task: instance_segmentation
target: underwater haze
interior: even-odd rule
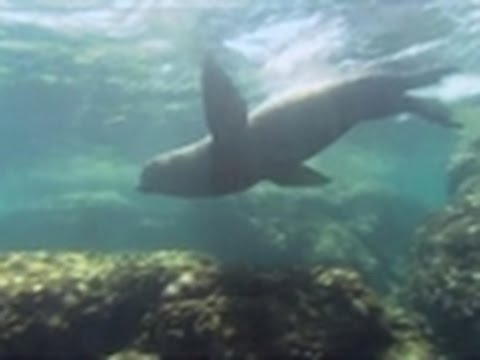
[[[446,66],[457,67],[460,79],[444,82],[430,93],[457,107],[467,95],[470,99],[480,92],[478,82],[479,8],[475,2],[428,1],[420,5],[415,2],[368,2],[356,4],[346,1],[251,2],[246,0],[177,2],[153,1],[95,1],[62,3],[47,1],[2,1],[0,16],[0,103],[2,118],[0,125],[0,231],[2,248],[135,249],[173,247],[203,248],[207,242],[227,242],[211,238],[232,237],[231,231],[216,229],[235,222],[219,210],[253,202],[257,192],[279,192],[274,186],[259,185],[254,190],[225,199],[184,201],[162,196],[146,196],[135,191],[142,165],[153,154],[195,141],[206,133],[199,81],[202,57],[211,53],[232,77],[251,108],[272,94],[310,83],[334,79],[344,73],[374,70],[397,72],[414,71]],[[414,119],[399,119],[361,125],[311,161],[332,177],[334,183],[315,192],[299,188],[280,190],[284,196],[320,197],[326,201],[336,202],[340,196],[354,197],[382,191],[418,207],[417,216],[443,203],[446,197],[446,164],[458,133]],[[410,227],[417,219],[410,213],[396,220]],[[225,250],[237,244],[235,239]]]
[[[407,280],[414,266],[427,268],[429,254],[425,249],[444,238],[431,215],[448,208],[471,189],[463,190],[464,178],[477,172],[475,142],[480,136],[480,1],[472,0],[381,1],[313,0],[69,0],[0,0],[0,249],[4,254],[32,252],[41,269],[59,263],[73,273],[92,275],[80,265],[91,260],[109,274],[114,273],[106,259],[82,259],[89,254],[128,257],[118,272],[124,274],[131,254],[173,250],[180,262],[189,260],[209,285],[215,272],[201,262],[176,253],[206,254],[220,263],[282,269],[291,266],[325,266],[303,277],[305,283],[290,275],[271,285],[235,279],[237,288],[269,292],[275,286],[289,288],[332,276],[326,283],[357,281],[349,272],[330,273],[330,267],[348,268],[365,276],[367,283],[380,293],[403,293],[432,285],[423,277]],[[411,96],[443,103],[461,129],[448,128],[409,112],[359,124],[307,161],[308,165],[328,175],[331,183],[321,186],[282,186],[264,181],[244,191],[219,197],[188,198],[139,192],[138,187],[144,163],[157,154],[192,143],[210,132],[202,103],[202,65],[206,56],[215,60],[239,90],[250,111],[278,94],[320,83],[340,81],[343,77],[369,73],[410,74],[441,68],[453,69],[436,83],[408,92]],[[468,345],[455,343],[440,352],[456,359],[474,359],[480,352],[473,339]],[[343,357],[332,350],[321,355],[296,343],[291,358],[325,358],[354,359],[355,350]],[[419,310],[432,315],[431,304],[455,302],[428,298],[443,291],[436,288],[413,300]],[[192,281],[189,273],[183,273],[163,291],[174,297]],[[244,358],[258,350],[262,354],[271,353],[272,359],[291,350],[290,345],[277,350],[270,347],[232,354]],[[166,340],[168,351],[187,359],[193,354],[182,352],[186,344]],[[6,265],[16,261],[9,258],[0,265],[0,294],[3,276],[17,276]],[[162,354],[166,345],[151,340],[142,350]],[[110,354],[120,349],[117,339],[94,353]],[[401,359],[405,357],[371,355],[370,348],[362,359]],[[450,336],[441,330],[451,326],[432,322],[441,339]],[[210,344],[217,359],[231,358]],[[4,353],[2,327],[0,318],[0,357]],[[302,314],[298,321],[314,327],[318,319],[309,324]],[[156,266],[171,258],[158,255]],[[329,338],[334,349],[346,348]],[[49,255],[57,253],[61,258],[51,262]],[[480,271],[469,273],[478,282]],[[418,237],[430,240],[418,246]],[[462,222],[449,233],[467,226]],[[105,288],[124,291],[109,283]],[[79,349],[65,347],[62,354]],[[444,319],[440,309],[433,317]],[[279,305],[274,311],[289,312]]]
[[[3,249],[48,248],[117,249],[205,245],[203,227],[226,226],[225,220],[212,213],[210,223],[198,220],[213,208],[251,201],[257,191],[278,191],[272,187],[260,185],[252,191],[221,200],[187,202],[167,197],[145,196],[135,191],[142,164],[153,154],[194,141],[206,133],[199,81],[202,57],[207,52],[214,55],[234,80],[251,108],[272,94],[311,82],[329,80],[343,73],[369,69],[406,72],[453,65],[464,78],[443,83],[434,93],[456,106],[465,95],[472,97],[480,90],[478,84],[479,9],[475,1],[388,2],[372,1],[359,3],[331,1],[255,2],[246,0],[177,2],[153,1],[99,1],[65,2],[39,1],[2,1],[0,16],[0,104],[2,116],[0,124],[0,232]],[[315,192],[327,197],[333,192],[388,191],[427,210],[443,203],[446,193],[445,167],[457,133],[413,119],[396,120],[359,126],[313,160],[335,181],[328,188]],[[309,189],[284,189],[285,196],[309,196]]]

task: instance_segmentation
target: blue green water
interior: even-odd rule
[[[315,0],[279,1],[218,0],[160,1],[99,0],[59,2],[35,0],[3,1],[0,8],[0,249],[54,248],[59,249],[141,249],[184,248],[205,250],[225,256],[272,260],[304,257],[309,252],[294,242],[310,224],[331,224],[332,231],[323,236],[346,246],[339,253],[356,253],[356,247],[342,231],[347,223],[369,234],[391,238],[387,246],[383,243],[381,251],[395,253],[420,219],[446,201],[446,168],[451,154],[462,133],[454,132],[411,117],[404,122],[394,119],[361,125],[310,162],[331,175],[335,182],[326,190],[280,189],[263,184],[250,191],[219,200],[189,200],[139,194],[135,189],[143,162],[154,154],[192,141],[206,134],[198,80],[202,55],[212,53],[236,82],[251,108],[271,94],[304,84],[366,69],[406,72],[438,66],[456,66],[457,73],[475,77],[479,70],[480,9],[477,1],[325,1]],[[442,85],[433,92],[455,110],[478,102],[478,89]],[[320,245],[319,254],[336,253],[331,243]],[[264,239],[276,239],[273,245]],[[309,225],[299,223],[307,218]]]

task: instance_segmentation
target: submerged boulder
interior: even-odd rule
[[[417,235],[418,241],[415,250],[416,259],[413,268],[412,278],[407,290],[408,297],[413,304],[426,315],[435,332],[448,350],[455,354],[474,354],[480,357],[480,345],[478,341],[480,333],[480,197],[470,195],[453,205],[448,206],[420,228]]]
[[[455,359],[471,359],[480,357],[480,345],[478,341],[480,334],[480,166],[479,159],[480,141],[476,140],[469,147],[465,147],[455,155],[450,168],[450,189],[452,193],[452,201],[422,225],[417,232],[414,250],[415,259],[412,268],[412,274],[410,282],[406,289],[406,294],[411,303],[426,316],[439,340]]]
[[[0,357],[29,356],[70,359],[74,354],[83,358],[178,358],[241,358],[264,359],[288,358],[303,359],[403,359],[413,354],[423,353],[421,359],[434,359],[430,346],[414,323],[406,321],[407,315],[395,316],[364,283],[358,273],[352,270],[338,267],[285,268],[272,270],[249,267],[226,268],[203,256],[182,252],[168,251],[148,254],[121,254],[53,253],[41,252],[4,254],[0,260]]]
[[[43,252],[13,253],[1,256],[0,263],[0,357],[16,355],[30,355],[63,357],[68,359],[73,353],[87,358],[110,353],[121,348],[130,343],[138,336],[140,321],[149,308],[151,302],[155,302],[158,293],[183,267],[208,269],[207,261],[201,258],[179,253],[159,253],[146,256],[132,257],[128,255],[106,255],[68,252],[64,253],[49,253]]]

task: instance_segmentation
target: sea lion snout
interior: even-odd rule
[[[152,181],[148,181],[149,175],[148,177],[148,171],[146,167],[145,167],[142,172],[141,174],[139,183],[136,186],[136,190],[142,192],[146,193],[151,192],[154,190]]]
[[[154,160],[149,160],[144,166],[140,176],[140,180],[137,186],[136,185],[137,190],[145,193],[154,192],[158,186],[161,176],[160,171],[162,168],[161,164]]]

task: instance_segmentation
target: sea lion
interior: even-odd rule
[[[141,192],[166,194],[184,197],[207,197],[224,195],[243,191],[265,179],[282,186],[313,186],[326,184],[330,181],[329,177],[301,163],[324,149],[360,121],[379,119],[406,112],[418,114],[426,119],[448,127],[456,127],[447,108],[439,102],[417,98],[405,93],[410,89],[428,85],[437,81],[452,69],[436,69],[413,74],[400,75],[384,73],[370,74],[337,81],[328,85],[314,85],[266,101],[248,114],[247,105],[225,72],[209,57],[203,64],[202,78],[203,102],[210,134],[191,144],[157,155],[145,165],[138,188]]]

